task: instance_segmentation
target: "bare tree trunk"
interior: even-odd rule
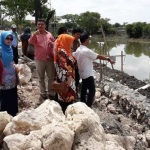
[[[46,21],[46,29],[48,32],[49,23],[50,19],[54,16],[55,12],[55,10],[51,10],[48,14]]]

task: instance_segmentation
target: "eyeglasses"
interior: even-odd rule
[[[12,41],[14,39],[10,38],[7,37],[6,40],[8,40]]]

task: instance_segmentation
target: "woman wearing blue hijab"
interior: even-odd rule
[[[7,111],[10,115],[15,116],[18,112],[18,103],[17,86],[17,79],[16,70],[13,61],[13,52],[10,45],[13,39],[13,38],[10,32],[6,31],[4,31],[1,33],[0,42],[0,57],[2,61],[3,65],[2,79],[2,83],[0,86],[1,95],[0,93],[1,105],[1,111]]]

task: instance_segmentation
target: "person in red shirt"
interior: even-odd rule
[[[44,99],[51,98],[49,99],[54,99],[54,93],[52,89],[52,82],[54,81],[55,73],[53,53],[53,49],[55,40],[51,33],[45,30],[46,26],[46,24],[45,20],[40,19],[37,23],[37,31],[34,33],[32,35],[29,40],[29,43],[33,45],[34,45],[35,53],[34,52],[35,59],[35,63],[38,75],[40,88],[41,96]],[[46,89],[45,78],[45,73],[47,74],[48,82],[48,89]]]

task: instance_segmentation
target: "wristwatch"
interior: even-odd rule
[[[111,59],[108,57],[107,61],[109,61],[109,63]]]

